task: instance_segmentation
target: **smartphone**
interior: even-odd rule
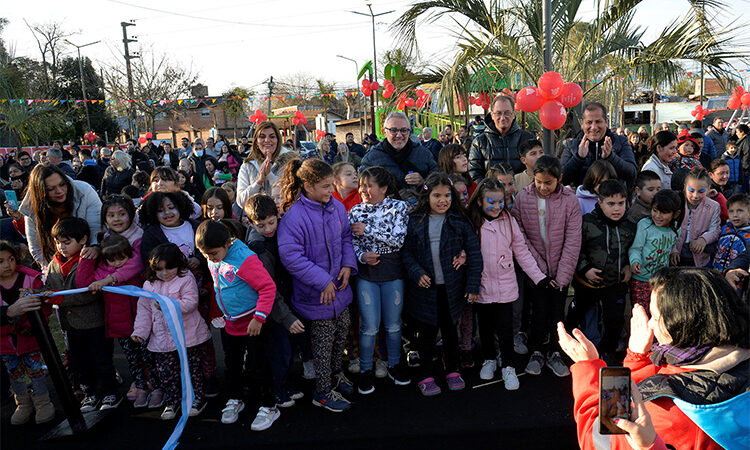
[[[626,432],[615,425],[613,420],[618,418],[630,420],[631,416],[631,373],[629,368],[623,367],[601,367],[599,374],[599,410],[600,434],[604,435],[617,434],[626,434]]]
[[[18,201],[16,193],[14,190],[5,190],[4,192],[6,200],[10,207],[14,210],[18,210],[19,204],[18,206]]]

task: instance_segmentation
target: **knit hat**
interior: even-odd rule
[[[693,155],[698,155],[700,152],[700,146],[696,140],[692,137],[687,129],[682,131],[679,135],[677,140],[678,144],[678,147],[684,143],[689,141],[693,143],[695,150]]]

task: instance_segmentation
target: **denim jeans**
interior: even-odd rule
[[[360,278],[357,283],[357,296],[361,316],[360,325],[360,365],[361,371],[371,370],[373,366],[373,354],[381,317],[386,331],[386,345],[388,353],[388,366],[392,367],[398,364],[400,359],[401,333],[401,314],[403,306],[404,288],[404,280],[398,280],[383,282],[371,282]]]

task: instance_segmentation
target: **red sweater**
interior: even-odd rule
[[[350,211],[353,206],[362,202],[362,199],[359,193],[358,189],[354,189],[345,199],[341,197],[337,190],[334,190],[332,196],[344,205],[348,214],[349,210]]]

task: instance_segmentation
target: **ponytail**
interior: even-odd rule
[[[300,195],[304,190],[304,183],[309,183],[314,184],[329,176],[333,176],[333,171],[330,165],[322,160],[315,158],[302,161],[296,158],[289,161],[286,165],[282,176],[279,182],[281,190],[280,196],[282,200],[281,205],[281,210],[283,214],[298,200]]]

